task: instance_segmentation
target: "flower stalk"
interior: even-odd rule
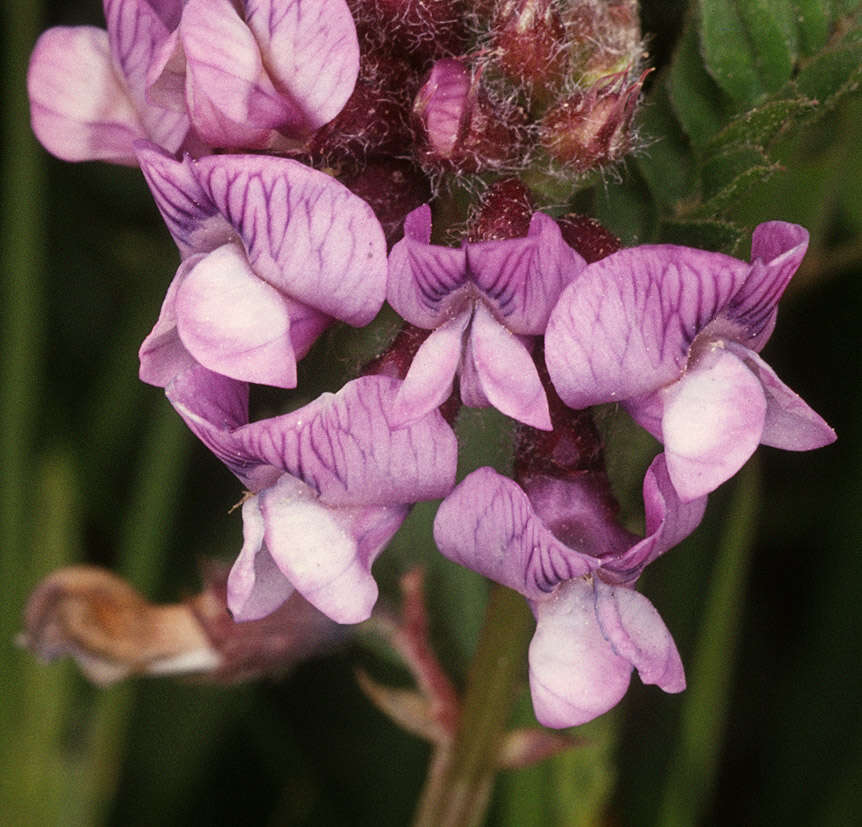
[[[482,631],[470,669],[458,730],[453,742],[439,746],[434,753],[413,823],[415,827],[467,827],[481,824],[489,804],[501,746],[517,687],[522,682],[527,645],[533,626],[532,614],[519,594],[496,584],[490,592]]]

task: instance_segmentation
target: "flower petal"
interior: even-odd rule
[[[248,422],[248,385],[212,372],[199,365],[178,375],[166,388],[167,398],[195,435],[254,493],[273,484],[283,471],[248,455],[235,435],[236,429]]]
[[[288,105],[288,115],[283,124],[288,130],[302,132],[314,130],[331,120],[339,113],[353,91],[359,71],[359,47],[352,15],[344,0],[318,0],[313,5],[297,0],[246,0],[246,21],[255,36],[265,64],[275,85]]]
[[[643,496],[645,511],[646,534],[644,538],[630,547],[626,552],[615,559],[606,559],[602,565],[603,576],[611,575],[616,582],[628,584],[635,582],[646,566],[690,535],[699,526],[705,511],[708,497],[704,496],[682,502],[668,474],[665,455],[660,453],[652,462],[645,476],[643,484]]]
[[[408,322],[424,329],[435,329],[464,308],[456,306],[465,300],[456,295],[468,284],[465,250],[430,244],[431,228],[431,208],[426,204],[408,214],[404,223],[404,237],[394,245],[389,257],[389,277],[386,298],[393,308]]]
[[[280,571],[264,543],[265,525],[259,502],[259,496],[255,496],[245,501],[242,508],[244,544],[241,551],[230,572],[227,582],[227,605],[235,621],[257,620],[270,614],[285,602],[294,591],[293,585]]]
[[[159,210],[183,257],[198,253],[208,252],[232,240],[234,234],[229,224],[219,212],[198,182],[194,169],[194,160],[187,157],[180,163],[160,148],[148,142],[140,141],[135,144],[139,164]]]
[[[195,163],[195,173],[205,192],[243,242],[253,271],[283,294],[358,327],[371,322],[385,299],[387,274],[386,249],[382,228],[368,205],[330,176],[289,159],[256,155],[206,156]]]
[[[133,141],[146,137],[146,133],[126,89],[115,73],[111,58],[107,33],[97,28],[82,26],[52,28],[42,34],[35,46],[30,59],[27,82],[30,101],[32,129],[43,146],[58,158],[69,161],[103,160],[132,166],[136,164]]]
[[[230,0],[188,0],[183,11],[180,34],[186,58],[186,95],[189,112],[198,135],[207,143],[220,147],[265,148],[272,130],[288,121],[290,113],[287,103],[274,87],[266,71],[254,36]]]
[[[597,561],[570,548],[556,538],[535,513],[528,497],[517,483],[486,467],[470,473],[440,505],[434,523],[434,539],[444,556],[532,599],[542,600],[562,582],[582,576],[598,565]]]
[[[666,390],[662,427],[668,473],[681,499],[691,500],[709,493],[736,473],[754,452],[761,439],[767,406],[762,386],[756,377],[734,353],[717,347],[705,354],[695,366],[690,368],[681,380]]]
[[[542,430],[552,430],[548,402],[532,357],[518,338],[493,318],[484,304],[478,303],[473,319],[470,333],[473,358],[484,394],[492,405],[505,414],[526,424]]]
[[[244,454],[262,463],[279,467],[306,482],[320,492],[322,503],[339,506],[394,505],[445,496],[453,486],[457,459],[457,446],[454,434],[438,412],[433,412],[415,423],[397,430],[392,429],[388,421],[400,381],[384,376],[366,376],[349,382],[336,394],[324,394],[312,403],[290,414],[256,422],[239,429],[236,434]]]
[[[750,269],[748,264],[725,255],[670,245],[627,248],[587,266],[564,291],[550,317],[545,340],[547,366],[554,385],[567,405],[578,409],[614,400],[620,401],[651,392],[677,379],[686,368],[689,347],[699,331],[723,309],[742,284]]]
[[[611,645],[602,633],[597,619],[593,583],[583,579],[576,579],[564,585],[551,598],[535,603],[537,627],[529,648],[530,684],[534,711],[539,722],[548,727],[559,728],[579,725],[588,722],[614,707],[624,697],[630,682],[632,666],[627,659],[615,653]]]
[[[296,386],[296,362],[291,341],[288,305],[278,291],[256,277],[251,270],[239,245],[231,242],[208,254],[191,269],[177,292],[176,306],[178,331],[184,345],[199,362],[211,370],[239,380],[288,388]]]
[[[471,317],[471,312],[467,310],[434,331],[421,345],[395,398],[390,420],[393,427],[398,428],[415,421],[439,407],[451,395],[453,380],[458,368],[463,348],[463,336]]]
[[[147,137],[170,152],[177,152],[189,129],[189,119],[185,108],[170,110],[150,102],[147,97],[148,75],[150,67],[156,56],[179,22],[182,10],[182,0],[105,0],[104,8],[112,56],[122,72],[130,98],[137,111]]]
[[[357,539],[333,511],[316,501],[316,492],[300,481],[285,473],[275,485],[260,493],[260,507],[265,523],[266,543],[279,569],[303,596],[318,609],[339,623],[356,623],[365,620],[370,614],[378,594],[377,586],[369,571],[370,567],[361,557]]]
[[[740,333],[734,338],[753,350],[759,351],[768,339],[774,325],[778,302],[791,278],[798,268],[807,250],[809,237],[808,231],[798,225],[780,221],[774,221],[761,224],[754,230],[751,253],[752,264],[749,276],[721,315],[740,326]]]
[[[197,255],[189,258],[182,262],[174,278],[169,286],[156,323],[152,330],[144,340],[139,350],[140,369],[139,376],[142,381],[164,388],[178,375],[196,364],[196,360],[188,351],[181,341],[177,330],[176,297],[180,286],[184,280],[187,273],[203,259],[204,255]]]
[[[466,248],[467,269],[475,283],[508,329],[517,334],[542,335],[545,331],[549,316],[565,286],[571,282],[586,265],[582,258],[565,242],[555,220],[537,211],[532,218],[527,237],[468,244]]]
[[[686,688],[684,669],[677,649],[671,635],[657,611],[646,597],[630,588],[605,584],[599,579],[595,580],[595,610],[601,632],[610,643],[615,653],[624,658],[637,669],[643,684],[657,684],[664,692],[677,693]]]
[[[770,366],[751,350],[732,344],[728,347],[741,358],[759,378],[766,396],[767,408],[761,443],[787,450],[802,451],[820,448],[835,441],[837,437],[834,430],[793,391],[781,381]]]

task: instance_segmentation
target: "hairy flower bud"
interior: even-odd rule
[[[638,65],[642,55],[642,47],[637,0],[573,0],[563,12],[563,19],[569,36],[571,64],[576,77],[583,86],[592,85],[601,79]]]
[[[422,138],[419,153],[421,164],[431,170],[453,169],[464,172],[504,168],[514,163],[520,154],[525,116],[522,111],[501,101],[493,101],[481,83],[481,70],[471,69],[461,61],[446,59],[436,62],[415,100],[413,110]]]
[[[568,66],[568,56],[566,50],[566,31],[558,12],[551,0],[502,0],[497,8],[492,25],[493,37],[499,66],[510,78],[536,91],[552,88],[562,82]]]
[[[350,0],[350,4],[361,40],[376,50],[381,49],[395,53],[411,55],[420,64],[436,59],[461,53],[464,49],[467,40],[465,6],[463,0]]]
[[[308,148],[314,158],[330,165],[336,165],[346,158],[359,160],[375,154],[396,154],[411,142],[410,110],[413,99],[419,87],[419,74],[407,61],[387,55],[371,54],[363,56],[360,66],[360,74],[353,92],[341,112],[312,136]]]
[[[597,261],[622,248],[622,241],[593,218],[585,215],[570,213],[557,220],[558,225],[566,242],[574,249],[589,263]]]
[[[552,158],[578,172],[583,172],[618,161],[633,148],[634,141],[631,126],[643,82],[648,72],[644,72],[636,81],[629,82],[624,74],[597,83],[585,92],[576,93],[553,107],[545,114],[540,125],[540,138],[542,145]]]
[[[383,229],[389,247],[402,236],[404,219],[407,214],[429,200],[431,196],[428,178],[409,161],[392,158],[370,160],[360,171],[343,174],[339,179],[347,187],[371,206]]]
[[[500,240],[526,236],[535,207],[530,190],[518,178],[505,178],[496,182],[486,191],[469,219],[468,225],[467,242]]]

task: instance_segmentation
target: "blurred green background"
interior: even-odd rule
[[[80,560],[107,565],[154,600],[175,601],[198,590],[201,558],[231,559],[241,543],[240,515],[227,513],[240,494],[237,483],[186,431],[160,392],[137,381],[137,347],[154,321],[178,258],[137,171],[96,164],[64,164],[45,154],[30,135],[23,74],[36,34],[50,24],[103,24],[96,0],[38,5],[18,0],[5,4],[2,165],[2,381],[0,385],[0,532],[0,823],[14,825],[175,825],[190,824],[403,825],[409,820],[430,751],[377,712],[355,687],[354,668],[361,663],[383,679],[406,681],[406,675],[355,645],[331,657],[302,665],[288,679],[230,688],[163,680],[136,680],[102,691],[88,685],[69,662],[45,666],[12,645],[27,594],[52,568]],[[681,104],[685,71],[710,52],[703,32],[688,64],[685,4],[642,3],[654,65],[642,132],[652,144],[613,176],[578,194],[576,206],[599,216],[629,243],[705,233],[726,249],[738,238],[722,229],[728,220],[747,233],[759,221],[779,218],[804,223],[813,234],[810,254],[782,303],[779,324],[764,354],[779,374],[837,429],[838,443],[807,455],[764,449],[739,477],[712,496],[706,521],[690,540],[649,569],[641,584],[677,639],[690,680],[686,694],[669,697],[636,681],[619,709],[584,729],[585,747],[521,773],[502,773],[489,817],[491,825],[850,824],[862,820],[862,606],[862,437],[859,318],[862,296],[862,96],[832,77],[835,99],[819,118],[800,118],[768,139],[768,169],[727,187],[711,185],[716,169],[693,108]],[[463,677],[482,616],[483,582],[440,559],[430,544],[430,507],[421,507],[375,570],[393,598],[397,575],[418,561],[427,565],[435,642],[458,679]],[[720,83],[707,102],[726,121],[747,108]],[[800,42],[794,74],[829,43],[826,28],[820,42]],[[310,357],[322,366],[335,344],[326,339]],[[701,200],[688,213],[678,207],[692,186]],[[833,22],[857,4],[835,3]],[[516,715],[531,722],[526,692]],[[779,4],[807,14],[811,3]]]

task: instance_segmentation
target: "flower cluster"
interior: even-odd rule
[[[237,621],[267,618],[295,592],[339,624],[368,619],[379,594],[370,569],[416,501],[442,499],[433,533],[442,554],[525,595],[538,621],[529,656],[533,700],[538,720],[553,728],[582,723],[614,706],[625,693],[633,670],[670,693],[684,689],[684,671],[672,638],[653,605],[633,588],[642,570],[698,527],[709,493],[735,473],[761,443],[793,450],[815,449],[836,438],[827,424],[781,382],[759,355],[774,327],[778,300],[805,253],[808,233],[796,225],[773,221],[755,229],[750,261],[670,244],[627,248],[584,215],[556,218],[533,207],[537,195],[508,171],[559,164],[572,178],[616,160],[635,146],[632,122],[642,83],[640,40],[633,3],[424,0],[105,0],[107,32],[88,27],[51,29],[37,43],[28,73],[33,129],[49,151],[68,160],[95,159],[139,165],[181,257],[157,321],[140,350],[140,378],[161,388],[190,428],[248,489],[242,508],[244,543],[227,581],[227,604]],[[250,420],[249,385],[296,388],[298,363],[331,324],[370,325],[386,301],[404,321],[400,335],[339,390],[279,416]],[[665,445],[643,477],[644,535],[623,530],[605,471],[602,446],[588,408],[617,402]],[[460,406],[497,409],[518,423],[512,477],[482,467],[456,485],[458,445],[452,426]],[[441,201],[430,198],[442,178],[477,174],[471,191],[486,187],[466,221],[435,225]],[[463,229],[454,246],[438,242],[457,225]]]

